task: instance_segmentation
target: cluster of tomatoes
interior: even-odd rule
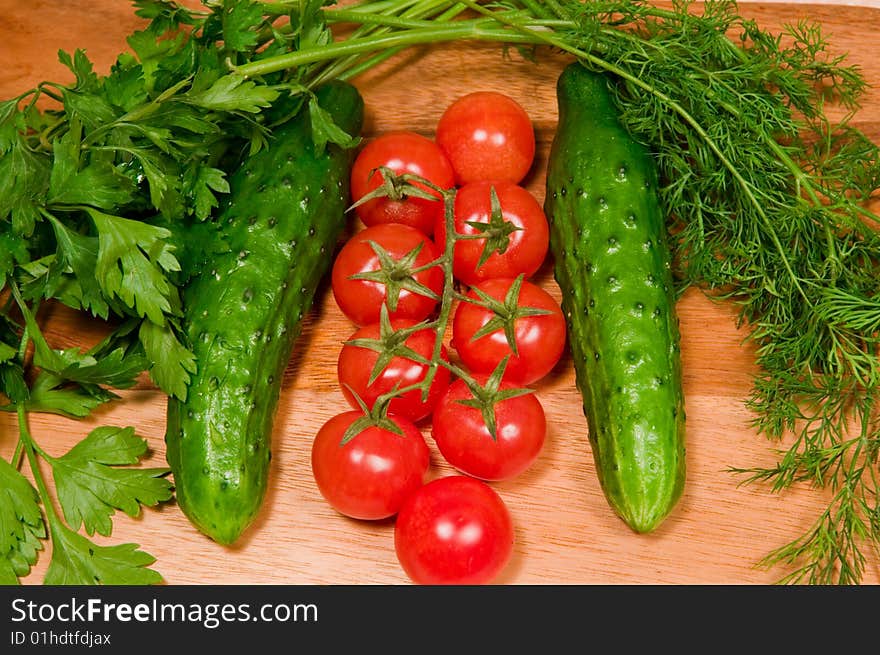
[[[537,199],[521,184],[535,160],[535,136],[530,117],[512,97],[494,92],[475,92],[457,99],[441,116],[433,139],[408,130],[382,133],[364,145],[353,164],[351,186],[354,208],[363,225],[341,248],[332,266],[331,285],[336,305],[357,327],[340,349],[337,372],[341,390],[352,408],[326,421],[314,439],[311,467],[320,493],[339,512],[355,519],[374,520],[395,517],[395,549],[400,564],[414,582],[424,584],[478,584],[492,581],[509,562],[515,534],[507,506],[489,483],[522,474],[538,457],[546,438],[546,417],[540,401],[529,387],[548,374],[562,357],[566,327],[558,302],[530,279],[544,263],[549,245],[548,221]],[[445,460],[460,473],[427,481],[431,454],[421,428],[428,422],[434,443]],[[451,349],[443,343],[445,325],[451,326]]]

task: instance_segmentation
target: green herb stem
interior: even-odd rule
[[[386,32],[389,28],[408,29],[430,27],[436,23],[448,22],[458,16],[465,9],[463,4],[455,4],[443,11],[437,12],[450,3],[445,0],[417,3],[416,11],[403,11],[400,16],[370,12],[363,14],[355,10],[326,10],[325,16],[329,22],[340,22],[359,21],[363,16],[364,22],[352,36],[357,37]],[[389,59],[403,50],[404,46],[387,49],[371,56],[361,59],[357,54],[331,62],[312,80],[312,85],[316,85],[327,79],[352,79]],[[389,19],[393,23],[383,23],[383,19]],[[430,16],[434,17],[430,20],[424,20]],[[414,4],[407,2],[407,6]]]
[[[50,527],[59,521],[52,502],[50,493],[39,466],[37,455],[42,452],[30,433],[28,426],[28,414],[24,404],[17,404],[17,412],[19,431],[19,441],[22,445],[41,499]]]
[[[20,468],[22,456],[24,455],[24,442],[19,438],[16,443],[12,456],[11,455],[10,463],[14,469],[18,470]]]
[[[254,78],[318,62],[389,49],[402,48],[425,44],[466,40],[479,40],[518,44],[536,44],[535,38],[492,26],[492,21],[453,21],[440,27],[422,28],[336,42],[319,49],[305,50],[275,56],[245,64],[231,66],[233,71],[247,78]]]

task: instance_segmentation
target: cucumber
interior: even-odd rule
[[[219,214],[219,234],[229,249],[216,257],[183,290],[183,325],[199,369],[189,383],[185,402],[171,397],[167,403],[166,456],[174,478],[177,503],[197,529],[223,545],[233,544],[256,517],[266,493],[271,453],[271,435],[285,367],[318,287],[332,260],[332,252],[344,228],[353,153],[330,144],[320,153],[313,144],[308,110],[304,108],[291,121],[275,130],[270,146],[244,161],[230,177],[230,192]],[[315,91],[320,104],[350,136],[361,133],[364,101],[354,86],[336,80]]]
[[[606,74],[593,72],[576,62],[565,67],[557,81],[558,123],[549,154],[545,208],[551,227],[551,252],[569,331],[570,348],[599,482],[611,508],[637,534],[654,531],[678,503],[685,483],[685,420],[679,331],[665,218],[660,205],[656,166],[647,149],[633,138],[620,121]]]

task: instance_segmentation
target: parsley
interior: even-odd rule
[[[0,584],[8,585],[17,583],[19,578],[28,574],[31,568],[36,562],[38,551],[42,549],[42,541],[46,535],[46,530],[36,491],[22,474],[0,457]]]
[[[133,544],[106,546],[97,544],[76,530],[81,524],[89,535],[96,533],[109,536],[112,529],[111,517],[118,509],[131,516],[137,516],[142,506],[153,506],[172,497],[172,484],[167,478],[168,469],[120,466],[136,464],[147,451],[147,441],[135,435],[133,428],[100,427],[95,430],[63,456],[53,457],[38,446],[28,429],[26,405],[18,404],[20,439],[14,460],[24,453],[36,483],[35,487],[11,464],[0,458],[0,494],[4,501],[0,506],[0,584],[14,584],[29,573],[47,535],[52,541],[51,561],[44,582],[48,584],[144,584],[161,582],[161,575],[148,567],[156,560]],[[51,501],[46,481],[37,463],[39,457],[50,464],[63,516],[58,514]],[[59,407],[63,405],[66,413],[73,414],[77,401],[63,403],[59,397]]]
[[[57,458],[46,456],[51,466],[60,503],[68,526],[77,527],[82,524],[88,534],[98,533],[107,536],[111,531],[111,517],[115,510],[120,510],[131,516],[137,516],[141,505],[153,506],[171,497],[170,484],[163,477],[168,469],[118,468],[122,465],[136,464],[147,450],[147,442],[135,436],[133,428],[120,428],[105,426],[94,430],[66,454]]]
[[[215,235],[214,217],[229,190],[228,175],[246,153],[261,149],[272,136],[273,118],[279,122],[300,102],[310,102],[317,142],[354,142],[331,121],[300,78],[306,70],[246,78],[231,67],[328,38],[320,3],[297,4],[293,23],[302,26],[295,38],[274,26],[277,21],[292,23],[285,12],[258,2],[209,1],[200,13],[164,0],[136,0],[136,11],[148,24],[128,37],[129,52],[121,53],[105,75],[98,73],[83,49],[58,54],[75,79],[68,85],[46,82],[0,104],[0,410],[17,414],[20,434],[10,462],[0,457],[0,583],[15,583],[29,573],[46,541],[52,543],[51,560],[44,581],[50,584],[136,584],[161,582],[152,557],[134,544],[99,545],[91,537],[112,535],[113,518],[119,511],[131,517],[174,496],[168,468],[139,467],[149,448],[133,427],[100,426],[63,454],[49,453],[30,432],[29,414],[42,411],[77,420],[88,417],[146,374],[167,395],[183,398],[197,365],[180,326],[181,289],[224,245]],[[53,347],[38,319],[40,307],[57,301],[102,321],[110,330],[104,341],[87,350]]]

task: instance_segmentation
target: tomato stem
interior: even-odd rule
[[[416,330],[431,329],[436,336],[428,370],[421,381],[393,389],[378,397],[373,407],[382,407],[378,414],[383,415],[394,398],[420,389],[422,402],[426,402],[439,366],[443,366],[454,376],[459,378],[470,390],[474,399],[465,403],[481,410],[492,438],[496,438],[495,405],[505,399],[532,392],[532,389],[515,387],[501,390],[501,380],[508,361],[506,356],[484,384],[480,384],[466,369],[442,357],[443,342],[455,302],[464,299],[474,302],[457,292],[454,274],[454,256],[456,241],[473,238],[487,238],[488,234],[478,235],[462,235],[455,230],[455,210],[456,188],[444,189],[425,178],[410,174],[411,181],[419,183],[439,194],[443,201],[443,213],[445,229],[445,240],[441,254],[430,266],[441,266],[444,278],[437,316],[406,329],[404,337]],[[387,329],[390,329],[387,303],[380,309]],[[541,309],[528,309],[524,312],[545,313]],[[519,284],[513,294],[518,295]],[[371,413],[370,418],[375,420],[375,416]]]

